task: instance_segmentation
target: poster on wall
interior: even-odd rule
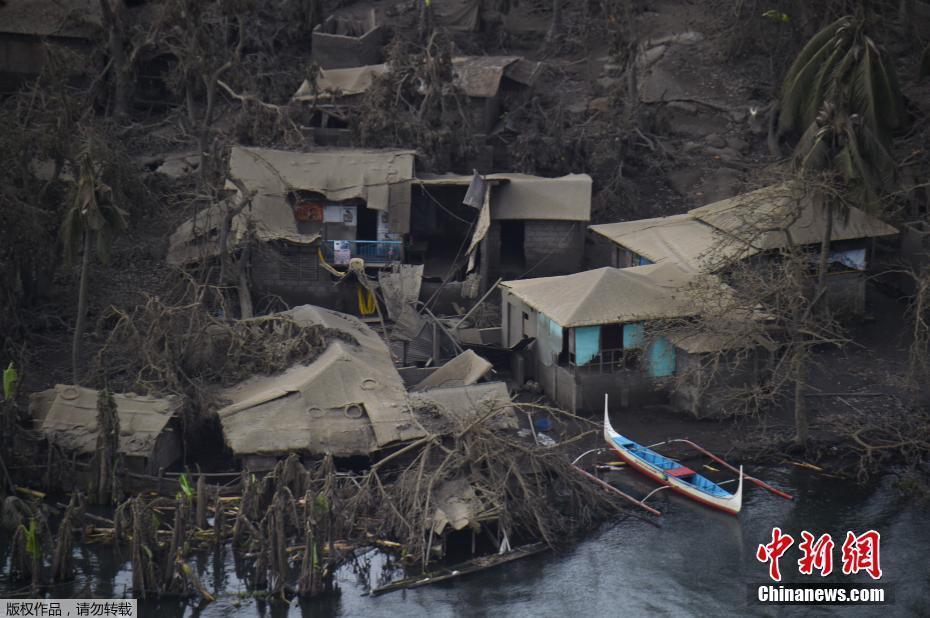
[[[336,265],[344,266],[348,265],[351,258],[351,250],[350,241],[338,240],[333,242],[333,260]]]
[[[400,240],[403,236],[400,234],[390,232],[390,224],[389,211],[381,211],[378,213],[377,224],[377,239],[380,241],[385,241]]]
[[[297,221],[307,223],[318,223],[323,221],[324,217],[324,206],[322,203],[310,201],[299,201],[293,206],[294,216]]]
[[[357,215],[355,206],[331,205],[327,205],[325,209],[324,218],[324,223],[332,223],[339,224],[350,227],[357,227]]]

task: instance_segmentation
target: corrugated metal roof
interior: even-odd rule
[[[826,210],[791,184],[780,184],[761,189],[694,209],[685,214],[656,218],[589,226],[590,230],[656,263],[674,263],[684,268],[701,272],[714,272],[733,260],[786,246],[788,241],[783,230],[787,229],[794,243],[798,245],[820,244],[825,228]],[[856,208],[849,208],[848,217],[838,215],[833,220],[832,241],[847,240],[897,234],[897,229]]]
[[[741,250],[732,244],[722,243],[720,234],[713,227],[698,220],[690,214],[684,214],[656,218],[588,226],[590,230],[637,254],[645,257],[654,263],[673,263],[685,269],[700,272],[712,272],[725,265],[729,258],[737,256]]]
[[[718,229],[735,244],[744,248],[746,255],[787,246],[788,241],[783,230],[787,229],[795,245],[807,245],[821,242],[826,224],[826,209],[824,205],[811,199],[811,194],[792,182],[770,186],[691,210],[688,214]],[[893,227],[855,207],[849,207],[847,217],[839,216],[834,217],[831,239],[835,241],[894,235],[899,231]]]

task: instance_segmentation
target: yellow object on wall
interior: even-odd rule
[[[359,310],[362,315],[365,316],[373,314],[376,310],[376,300],[372,291],[359,284],[357,290]]]

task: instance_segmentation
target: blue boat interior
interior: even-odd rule
[[[619,435],[613,439],[617,445],[626,449],[633,455],[654,467],[709,495],[720,498],[725,498],[733,496],[717,484],[683,465],[679,462],[664,456],[621,435]]]

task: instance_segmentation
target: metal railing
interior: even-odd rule
[[[342,266],[347,265],[350,258],[362,258],[366,264],[383,264],[403,261],[403,242],[382,240],[378,241],[366,240],[329,240],[323,242],[324,256],[329,263]]]
[[[627,368],[627,357],[632,350],[624,350],[622,348],[607,350],[601,350],[598,355],[582,365],[577,364],[573,359],[569,360],[568,365],[579,371],[589,371],[599,373],[607,373]]]

